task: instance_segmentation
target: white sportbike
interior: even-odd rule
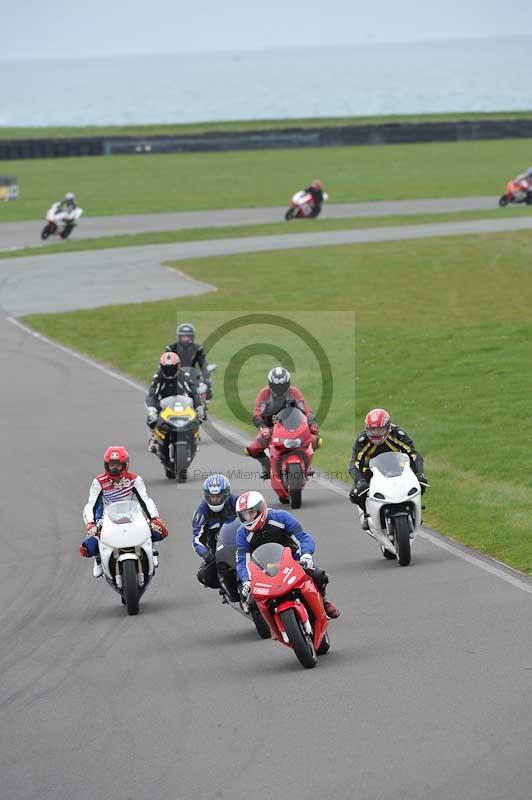
[[[155,566],[150,526],[137,501],[121,501],[105,506],[99,540],[99,551],[104,575],[108,584],[114,588],[120,595],[128,614],[133,615],[138,613],[140,599],[154,575]]]
[[[46,223],[41,233],[41,239],[45,240],[52,235],[59,235],[61,238],[66,239],[79,222],[83,212],[82,208],[78,207],[68,210],[61,209],[61,203],[54,203],[47,212],[46,219]]]
[[[379,543],[383,556],[388,559],[397,559],[400,566],[409,566],[411,559],[411,548],[422,522],[421,486],[417,477],[411,467],[409,458],[405,453],[387,452],[373,457],[369,463],[372,474],[366,502],[366,512],[368,516],[369,534]]]

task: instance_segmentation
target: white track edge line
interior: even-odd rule
[[[461,549],[450,541],[439,538],[425,530],[420,531],[421,537],[438,547],[471,564],[523,591],[532,594],[532,585],[508,573],[487,557],[485,561]],[[6,320],[35,338],[67,354],[109,376],[139,391],[146,391],[144,386],[122,375],[75,351],[48,338],[25,325],[15,318],[8,316]],[[216,428],[235,440],[244,444],[248,441],[243,436],[216,422]],[[347,496],[347,491],[319,477],[316,481],[327,489],[343,496]]]

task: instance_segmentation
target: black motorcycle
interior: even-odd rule
[[[238,519],[230,523],[225,523],[220,530],[217,540],[216,551],[216,564],[219,583],[223,602],[228,604],[235,610],[252,619],[259,637],[263,639],[271,638],[271,633],[269,627],[252,599],[247,601],[242,598],[240,584],[236,570],[236,533],[240,523]]]
[[[166,477],[180,483],[186,481],[188,476],[187,469],[197,452],[200,435],[200,421],[191,398],[183,395],[169,396],[161,400],[161,409],[152,435],[157,444],[157,454],[165,469]]]

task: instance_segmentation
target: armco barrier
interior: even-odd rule
[[[211,132],[186,135],[138,137],[102,137],[69,139],[0,140],[0,161],[16,159],[156,153],[218,151],[363,145],[372,145],[442,141],[454,141],[517,138],[532,138],[532,119],[446,122],[390,123],[380,125],[340,126],[317,128],[289,128],[276,130]]]

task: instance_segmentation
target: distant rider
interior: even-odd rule
[[[213,474],[206,479],[203,484],[203,492],[204,498],[197,508],[192,518],[192,545],[197,555],[204,560],[197,573],[198,581],[209,588],[219,588],[215,556],[217,539],[221,526],[236,519],[236,504],[238,496],[231,493],[230,481],[222,474]]]
[[[87,503],[84,508],[83,514],[87,535],[80,546],[80,555],[84,557],[95,557],[93,568],[93,577],[99,577],[103,574],[98,547],[98,540],[101,523],[105,506],[111,503],[121,501],[137,500],[149,523],[152,533],[152,541],[157,542],[167,537],[169,531],[161,520],[155,503],[148,495],[143,479],[135,473],[129,471],[129,453],[123,446],[111,446],[104,453],[104,472],[96,476],[91,484]],[[154,549],[154,559],[156,566],[158,553]]]
[[[532,188],[532,167],[529,167],[526,172],[520,174],[515,177],[513,183],[519,183],[529,192]]]
[[[259,434],[246,448],[246,453],[260,462],[261,466],[261,479],[268,479],[270,475],[270,466],[268,457],[264,453],[270,442],[274,423],[273,416],[292,403],[306,415],[312,437],[312,446],[315,451],[320,445],[319,432],[319,426],[311,407],[307,404],[301,391],[295,387],[290,387],[291,377],[289,370],[279,366],[270,370],[268,374],[268,386],[261,389],[256,398],[253,416],[253,422],[259,430]]]
[[[248,566],[250,556],[254,550],[263,544],[274,542],[291,548],[293,557],[309,574],[315,582],[322,596],[326,614],[331,619],[339,617],[340,613],[339,609],[325,597],[326,587],[329,581],[327,573],[316,566],[312,556],[315,550],[315,542],[310,533],[304,531],[296,518],[291,514],[283,510],[268,509],[264,496],[256,491],[248,491],[239,496],[236,506],[237,514],[241,524],[237,531],[236,541],[237,547],[237,574],[241,584],[241,592],[244,599],[248,598],[251,590],[250,577]]]
[[[189,383],[187,376],[180,368],[180,357],[173,352],[164,352],[160,358],[160,368],[153,376],[145,402],[148,411],[147,424],[151,431],[155,427],[161,406],[161,400],[169,396],[184,395],[190,397],[200,420],[204,417],[202,403],[195,387]],[[151,435],[148,445],[149,452],[156,452],[157,446]]]
[[[179,356],[182,367],[194,367],[200,370],[205,380],[208,380],[206,356],[203,346],[195,343],[195,329],[193,325],[189,323],[183,323],[177,326],[176,333],[176,341],[167,345],[165,349],[166,351],[175,353]]]
[[[320,213],[323,202],[327,197],[323,191],[323,185],[321,180],[315,179],[304,191],[312,195],[313,201],[313,208],[310,217],[317,217]]]
[[[71,192],[67,192],[61,201],[59,201],[54,204],[55,213],[64,213],[71,214],[75,210],[77,206],[75,194]]]
[[[412,468],[421,484],[428,483],[424,473],[424,463],[422,455],[416,450],[414,442],[404,430],[391,423],[391,417],[385,409],[375,408],[368,412],[365,419],[365,429],[356,437],[348,470],[354,484],[349,495],[350,501],[359,507],[361,525],[364,530],[369,530],[369,526],[366,513],[366,498],[372,473],[369,467],[370,459],[382,453],[389,452],[400,452],[409,455]],[[421,493],[425,492],[425,486],[421,485]]]

